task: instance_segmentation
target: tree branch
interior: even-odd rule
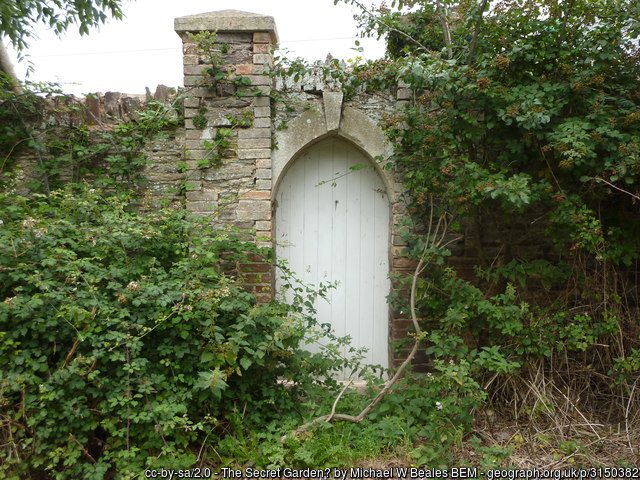
[[[475,25],[469,49],[468,64],[473,65],[475,61],[477,46],[477,42],[480,29],[482,24],[484,11],[488,3],[488,0],[482,0],[477,16]]]
[[[388,23],[382,20],[378,17],[372,12],[364,6],[364,4],[357,0],[347,0],[351,3],[355,5],[363,11],[366,15],[370,16],[373,20],[389,30],[399,34],[407,39],[426,52],[430,52],[428,48],[420,42],[405,32],[388,24]]]
[[[443,31],[444,40],[448,53],[448,58],[451,59],[453,58],[453,54],[452,43],[451,37],[450,30],[447,18],[447,11],[446,7],[442,5],[439,0],[436,3],[436,10],[439,16]]]
[[[446,212],[439,217],[436,230],[433,234],[429,233],[424,250],[414,270],[410,293],[410,310],[411,318],[415,332],[415,340],[412,348],[408,355],[396,371],[392,378],[387,381],[384,386],[372,401],[357,415],[351,415],[335,413],[336,405],[350,383],[345,386],[335,400],[330,414],[317,417],[299,427],[291,433],[282,437],[282,443],[290,436],[295,438],[317,424],[337,420],[355,423],[359,423],[377,406],[403,374],[408,365],[413,361],[423,338],[423,333],[418,321],[416,309],[416,299],[418,278],[428,265],[427,259],[431,248],[437,248],[441,245],[444,238],[449,224]],[[455,238],[446,244],[456,241],[460,238]],[[433,209],[433,198],[430,197],[432,209]],[[443,231],[438,233],[442,225]]]

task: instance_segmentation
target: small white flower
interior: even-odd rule
[[[0,225],[2,225],[4,223],[2,219],[0,219]]]
[[[437,401],[435,404],[437,410],[439,410],[439,411],[443,409],[443,406],[441,402]]]

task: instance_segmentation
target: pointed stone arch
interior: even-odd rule
[[[390,144],[386,141],[385,134],[375,121],[362,112],[350,106],[342,106],[342,94],[337,103],[331,92],[324,92],[323,97],[323,111],[316,109],[309,109],[288,123],[285,130],[277,131],[275,135],[277,147],[272,153],[272,176],[273,180],[272,199],[274,199],[283,175],[292,162],[308,147],[326,138],[333,136],[347,140],[363,152],[369,159],[383,180],[391,205],[397,201],[396,181],[388,171],[383,169],[379,161],[387,158],[393,152]]]

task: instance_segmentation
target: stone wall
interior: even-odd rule
[[[317,71],[310,73],[298,81],[275,81],[270,74],[273,67],[273,51],[277,46],[278,38],[273,17],[236,12],[235,10],[176,18],[175,29],[183,43],[184,90],[180,92],[184,103],[184,126],[171,135],[149,140],[142,153],[152,162],[143,172],[147,182],[143,193],[155,201],[168,198],[175,202],[183,202],[188,212],[209,218],[212,224],[238,226],[261,246],[274,247],[273,205],[279,181],[290,163],[308,146],[326,137],[335,136],[348,140],[367,155],[385,183],[390,204],[389,266],[392,280],[411,274],[415,265],[405,255],[400,226],[406,213],[404,193],[398,174],[381,167],[392,151],[380,126],[381,120],[412,100],[412,91],[402,84],[392,90],[370,94],[362,91],[345,100],[340,86]],[[145,98],[109,93],[83,99],[85,107],[82,120],[95,130],[111,128],[115,122],[135,119],[142,102],[152,96],[149,91]],[[249,289],[262,301],[270,300],[274,293],[274,273],[271,266],[256,260],[239,268]],[[194,36],[200,32],[216,32],[215,48],[220,64],[215,66],[226,77],[220,81],[212,81],[210,57],[203,53]],[[473,235],[456,248],[450,263],[464,274],[471,274],[473,266]],[[407,313],[389,310],[389,336],[391,340],[403,338],[412,327]],[[27,178],[35,160],[33,156],[25,155],[21,162]],[[153,97],[165,101],[170,90],[160,86]],[[224,148],[212,147],[223,132],[225,140]],[[391,357],[391,365],[404,357],[402,353]]]
[[[177,90],[159,84],[153,95],[149,92],[145,95],[131,95],[115,92],[98,93],[79,98],[69,95],[43,97],[40,105],[41,117],[40,124],[34,126],[41,135],[48,131],[49,136],[67,134],[72,126],[84,126],[88,133],[89,142],[100,141],[100,134],[111,130],[119,123],[138,120],[141,111],[147,101],[152,99],[164,103],[170,108],[176,99]],[[180,127],[172,131],[167,131],[148,139],[141,153],[149,162],[142,172],[143,181],[139,189],[140,196],[147,196],[151,204],[158,204],[162,201],[182,202],[181,192],[184,176],[177,169],[183,157],[184,129]],[[39,152],[23,148],[17,155],[15,170],[16,192],[23,195],[30,194],[33,182],[42,181],[37,168]],[[72,177],[71,171],[62,171],[61,176],[62,181],[69,181]],[[81,177],[89,183],[93,180],[91,174]]]

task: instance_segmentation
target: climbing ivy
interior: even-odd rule
[[[20,93],[8,88],[0,89],[0,126],[3,130],[0,143],[0,153],[3,159],[0,173],[9,174],[19,153],[23,154],[23,159],[34,158],[34,173],[29,185],[34,192],[49,192],[67,183],[77,182],[83,179],[91,179],[95,186],[127,190],[143,182],[142,171],[149,162],[143,152],[145,145],[156,136],[162,135],[175,129],[178,124],[177,99],[175,105],[149,100],[128,120],[114,119],[108,128],[92,128],[86,120],[90,115],[85,105],[71,96],[62,95],[57,87],[49,85],[26,85]]]
[[[522,384],[507,375],[516,367],[524,377],[533,365],[543,365],[557,383],[580,389],[582,406],[595,413],[601,400],[623,385],[624,397],[606,406],[621,415],[639,401],[630,393],[638,374],[639,331],[637,278],[640,244],[638,205],[640,198],[640,115],[638,38],[640,25],[630,12],[637,12],[637,1],[608,1],[490,2],[482,1],[398,2],[372,10],[357,1],[347,1],[362,8],[361,23],[365,34],[389,34],[392,40],[388,59],[362,63],[337,74],[347,93],[373,91],[399,84],[409,92],[407,104],[383,123],[395,150],[386,167],[395,170],[405,183],[409,216],[408,252],[418,258],[424,254],[425,235],[433,231],[428,219],[448,218],[451,237],[462,233],[466,245],[454,243],[434,256],[435,264],[419,282],[418,309],[431,331],[431,345],[427,351],[434,357],[466,362],[490,351],[495,365],[504,365],[504,373],[493,386],[509,389],[513,403],[524,410],[531,382]],[[473,284],[459,278],[446,264],[451,254],[473,256],[477,267]],[[573,377],[555,372],[583,369],[586,373]]]

